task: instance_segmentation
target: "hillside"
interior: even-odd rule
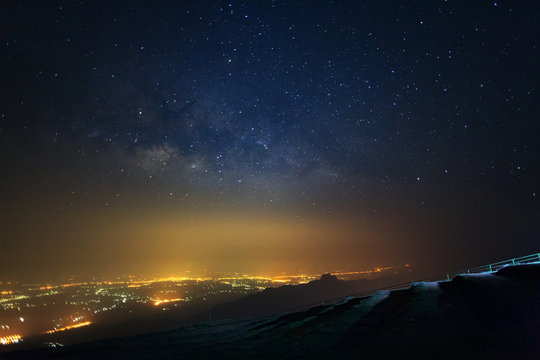
[[[214,307],[212,311],[212,316],[214,320],[251,316],[256,317],[288,312],[306,308],[307,306],[320,303],[331,298],[337,298],[382,287],[389,284],[394,278],[363,279],[346,281],[340,280],[335,276],[329,274],[323,274],[320,279],[304,284],[296,285],[286,285],[276,288],[268,288],[258,293],[252,294],[228,303],[219,304]]]
[[[305,311],[249,320],[231,320],[204,324],[175,331],[83,344],[50,351],[39,351],[11,354],[12,358],[31,358],[35,359],[56,358],[64,359],[131,358],[143,359],[202,358],[351,358],[374,359],[416,358],[467,359],[540,358],[540,272],[540,263],[501,268],[498,272],[489,274],[459,275],[450,281],[414,283],[409,289],[393,291],[380,291],[363,298],[348,298],[336,304],[316,306]]]

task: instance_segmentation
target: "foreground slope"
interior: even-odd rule
[[[286,285],[276,288],[268,288],[260,292],[246,296],[228,303],[217,304],[212,310],[212,316],[214,320],[218,320],[242,317],[256,317],[265,316],[287,312],[294,310],[305,309],[309,305],[320,303],[331,298],[339,298],[344,297],[350,294],[360,293],[390,285],[395,279],[391,277],[386,278],[351,280],[347,281],[339,280],[337,277],[330,274],[323,274],[320,279],[304,284],[296,285]]]
[[[252,320],[233,320],[210,323],[169,332],[89,343],[59,349],[9,354],[14,358],[54,358],[67,359],[130,358],[143,359],[194,358],[341,358],[378,359],[412,358],[481,359],[523,358],[528,359],[540,358],[540,264],[529,264],[504,268],[493,274],[459,275],[450,281],[440,282],[415,283],[409,289],[393,291],[381,291],[364,298],[348,298],[337,304],[317,306],[305,311]]]

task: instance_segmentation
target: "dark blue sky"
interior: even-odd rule
[[[136,214],[186,216],[225,212],[236,219],[253,216],[303,219],[322,215],[328,219],[375,222],[381,217],[386,227],[413,215],[420,225],[438,213],[432,233],[410,247],[441,255],[451,248],[455,263],[537,250],[540,170],[538,85],[539,81],[539,5],[532,1],[240,1],[69,3],[12,1],[1,3],[0,49],[0,139],[3,204],[8,237],[23,244],[31,259],[37,258],[44,242],[61,248],[70,243],[69,255],[80,250],[72,234],[82,228],[103,229],[101,220],[85,226],[74,220],[114,212],[110,217],[122,222]],[[383,247],[387,253],[421,237],[414,232],[402,239],[388,240]],[[69,227],[48,239],[39,239],[35,234]],[[327,247],[343,245],[328,235]],[[355,248],[355,235],[348,234],[347,246]],[[19,250],[12,246],[4,253],[8,258]],[[486,254],[487,243],[499,245]],[[380,262],[403,260],[396,255]],[[449,240],[447,228],[455,232]]]

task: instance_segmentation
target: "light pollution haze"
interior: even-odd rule
[[[89,2],[61,6],[53,2],[1,2],[0,13],[0,276],[3,280],[78,275],[171,274],[211,272],[290,273],[356,270],[407,263],[427,276],[536,252],[540,235],[540,103],[538,99],[540,38],[537,6],[531,2],[446,1],[408,2],[392,7],[379,1],[291,1],[135,3]]]

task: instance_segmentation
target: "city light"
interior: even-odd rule
[[[188,276],[168,274],[149,276],[117,276],[113,278],[94,278],[84,281],[72,277],[67,281],[26,284],[15,282],[1,284],[0,293],[0,310],[5,312],[0,324],[0,335],[3,345],[12,344],[39,334],[55,334],[95,324],[101,325],[113,321],[119,315],[123,316],[133,312],[133,316],[142,309],[169,310],[173,309],[182,310],[186,304],[208,306],[219,299],[235,299],[259,292],[267,288],[302,284],[319,279],[321,274],[297,273],[266,274],[248,273],[209,273],[205,275],[190,272]],[[345,280],[375,277],[386,271],[403,271],[405,266],[383,266],[359,271],[331,272],[340,279]],[[185,311],[190,311],[188,306]]]
[[[160,304],[167,303],[182,301],[184,300],[181,298],[177,298],[175,299],[170,299],[156,300],[154,303],[155,306],[159,306]]]
[[[10,335],[8,336],[0,337],[0,343],[3,345],[15,344],[20,342],[21,340],[22,342],[22,337],[19,335]]]
[[[50,334],[54,333],[61,332],[72,329],[77,328],[84,327],[89,325],[92,323],[89,321],[85,321],[87,322],[84,322],[76,324],[66,326],[61,328],[49,330],[44,333]]]

